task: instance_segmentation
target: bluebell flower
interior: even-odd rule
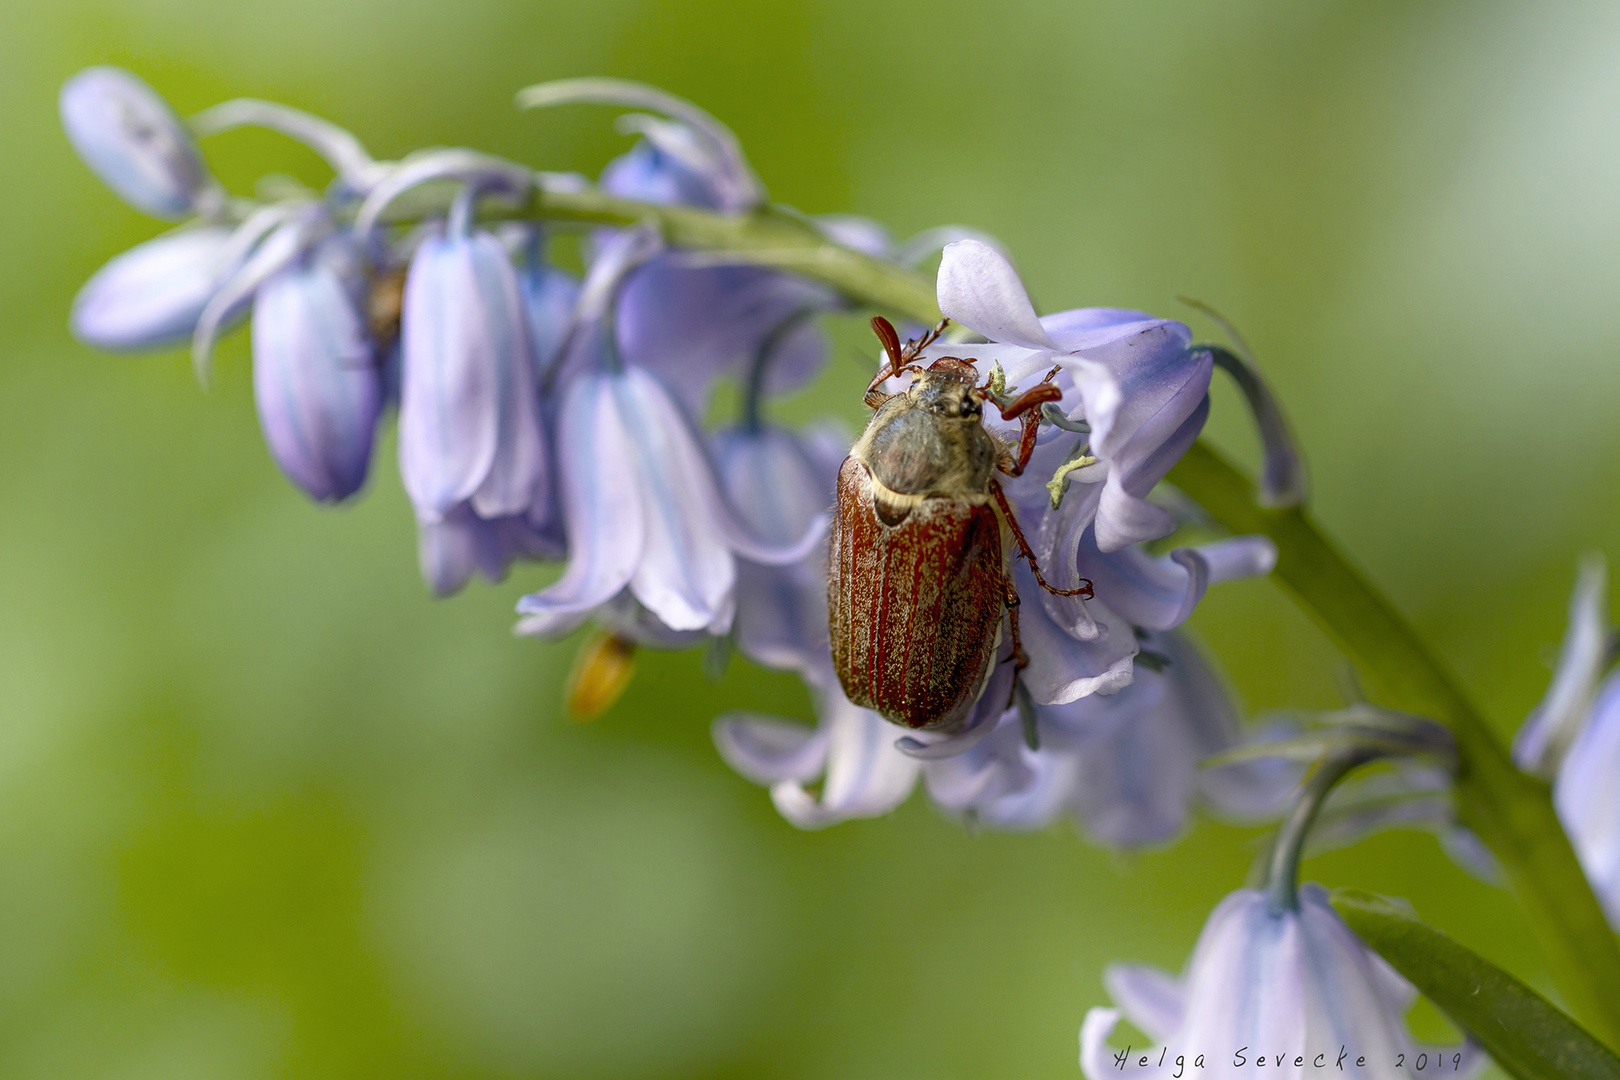
[[[1301,888],[1295,908],[1278,911],[1264,892],[1244,888],[1227,896],[1210,915],[1183,977],[1136,965],[1111,965],[1103,978],[1118,1008],[1092,1008],[1080,1029],[1080,1065],[1087,1080],[1110,1080],[1128,1061],[1130,1075],[1148,1077],[1253,1077],[1261,1056],[1282,1075],[1328,1074],[1380,1078],[1421,1078],[1441,1068],[1449,1075],[1473,1075],[1487,1060],[1472,1045],[1428,1046],[1414,1040],[1403,1019],[1417,992],[1342,921],[1318,885]],[[1106,1043],[1122,1013],[1155,1043],[1123,1055]]]
[[[93,275],[74,298],[70,325],[78,340],[97,347],[117,351],[146,349],[179,344],[191,338],[206,305],[236,266],[232,228],[214,225],[178,229],[117,255]]]
[[[1027,717],[1017,707],[999,713],[988,736],[965,736],[935,744],[925,774],[930,797],[943,809],[998,829],[1034,829],[1068,816],[1095,842],[1115,848],[1135,848],[1168,841],[1181,833],[1194,806],[1202,806],[1227,819],[1250,822],[1276,816],[1297,781],[1297,768],[1273,761],[1200,769],[1201,761],[1263,735],[1244,730],[1235,703],[1196,647],[1178,632],[1142,634],[1142,648],[1152,656],[1152,667],[1139,662],[1131,683],[1114,693],[1087,696],[1066,704],[1035,706]],[[1030,748],[1026,724],[1033,717],[1038,748]],[[966,743],[966,750],[948,755],[954,743]]]
[[[766,424],[747,424],[718,433],[712,442],[721,490],[736,511],[739,521],[764,541],[785,546],[796,543],[832,506],[838,469],[852,441],[848,432],[833,423],[796,433]],[[736,612],[731,633],[740,653],[761,666],[815,677],[831,674],[827,615],[825,551],[817,549],[798,562],[783,566],[769,566],[741,560],[738,567]]]
[[[1580,731],[1565,754],[1554,784],[1554,805],[1585,872],[1612,925],[1620,932],[1620,785],[1615,781],[1620,775],[1620,676],[1611,675],[1602,685]]]
[[[520,632],[549,636],[562,634],[604,610],[625,592],[667,631],[727,634],[736,610],[737,558],[765,565],[784,565],[800,561],[821,541],[824,517],[787,545],[771,544],[741,523],[721,489],[704,442],[686,410],[656,374],[624,361],[612,317],[619,285],[657,250],[657,234],[643,227],[621,231],[600,252],[581,288],[574,330],[560,368],[564,382],[559,398],[557,446],[561,512],[567,529],[569,566],[557,583],[520,601]]]
[[[801,829],[821,828],[851,819],[881,816],[901,805],[914,790],[923,763],[895,748],[896,727],[875,713],[855,706],[844,696],[835,679],[827,678],[812,685],[820,719],[816,726],[746,713],[730,713],[717,719],[712,735],[725,762],[746,778],[768,787],[773,804],[784,818]]]
[[[558,465],[569,558],[567,570],[555,584],[520,601],[520,632],[551,636],[567,633],[626,590],[665,627],[675,631],[728,632],[736,610],[737,557],[770,566],[798,562],[821,540],[824,519],[787,546],[771,545],[741,526],[721,492],[701,439],[680,405],[654,375],[639,368],[606,366],[575,377],[563,391],[558,413]],[[585,336],[586,346],[599,349],[604,328],[598,326]]]
[[[1033,384],[1055,365],[1061,371],[1055,382],[1065,392],[1059,407],[1070,422],[1088,426],[1084,455],[1093,461],[1070,473],[1070,489],[1062,502],[1074,499],[1075,507],[1064,516],[1069,535],[1091,526],[1103,553],[1167,535],[1176,525],[1170,513],[1144,498],[1199,435],[1208,413],[1207,392],[1213,364],[1209,351],[1190,348],[1190,330],[1179,322],[1118,309],[1078,309],[1038,318],[1018,275],[1004,255],[983,241],[961,240],[946,246],[938,271],[940,309],[959,324],[989,339],[989,345],[935,344],[925,355],[961,354],[980,361],[982,369],[999,362],[1011,384]]]
[[[497,549],[493,539],[468,544],[456,539],[469,525],[467,513],[484,522],[526,518],[548,505],[551,496],[548,454],[541,427],[540,401],[523,297],[516,272],[502,244],[492,234],[470,228],[470,195],[464,195],[444,232],[424,238],[412,258],[406,281],[401,320],[401,382],[399,435],[401,475],[422,528],[424,573],[437,592],[460,586],[463,570],[475,565],[499,579],[508,559],[450,560],[457,569],[447,572],[437,553],[467,550],[487,554]]]
[[[208,171],[193,136],[165,100],[136,75],[117,67],[89,67],[66,81],[60,94],[59,109],[65,132],[77,152],[108,187],[133,206],[155,217],[176,220],[197,213],[212,213],[222,204],[223,193]]]
[[[366,479],[382,397],[378,360],[363,314],[364,270],[352,239],[340,233],[319,243],[258,287],[253,305],[252,345],[255,400],[267,444],[281,470],[317,502],[339,501],[357,492]]]
[[[1514,758],[1522,769],[1552,780],[1554,806],[1579,860],[1612,926],[1620,931],[1620,784],[1620,673],[1602,677],[1613,661],[1615,639],[1607,611],[1607,574],[1604,560],[1594,555],[1583,561],[1570,605],[1569,621],[1557,666],[1545,697],[1523,724],[1513,746]]]
[[[619,346],[626,362],[659,372],[691,411],[701,411],[716,377],[739,373],[751,364],[762,342],[797,312],[838,310],[846,304],[832,288],[793,275],[735,262],[735,256],[670,250],[651,258],[620,288],[615,318]],[[589,101],[649,108],[662,115],[632,114],[621,118],[620,128],[642,136],[631,149],[604,167],[598,186],[611,195],[665,205],[685,205],[731,213],[747,212],[762,203],[766,194],[729,129],[703,110],[654,88],[619,80],[585,79],[543,84],[520,93],[519,100],[525,107]],[[774,395],[804,386],[820,368],[827,352],[824,337],[812,321],[802,320],[792,340],[780,343],[764,391]],[[827,228],[844,228],[844,239],[870,239],[865,232],[857,238],[841,218]]]

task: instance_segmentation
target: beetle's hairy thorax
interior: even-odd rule
[[[997,457],[997,442],[982,424],[980,405],[972,394],[972,382],[951,371],[929,371],[922,373],[907,392],[893,396],[878,409],[850,455],[866,467],[873,481],[873,495],[883,518],[895,524],[924,498],[935,497],[963,499],[978,505],[986,501]]]

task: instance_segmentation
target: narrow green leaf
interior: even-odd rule
[[[1337,890],[1330,896],[1334,907],[1356,933],[1487,1050],[1500,1067],[1521,1080],[1620,1080],[1620,1059],[1562,1011],[1512,976],[1426,924],[1409,911],[1381,897],[1357,891]]]

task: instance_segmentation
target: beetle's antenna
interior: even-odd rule
[[[870,325],[879,339],[889,360],[889,375],[880,377],[888,377],[899,374],[901,368],[908,358],[903,356],[898,334],[892,323],[884,317],[880,315],[872,317]]]
[[[902,357],[905,362],[909,363],[915,360],[922,351],[937,340],[951,322],[948,317],[942,319],[935,327],[925,333],[919,338],[908,342],[902,352]]]
[[[1078,596],[1085,600],[1094,597],[1093,583],[1088,579],[1079,579],[1085,583],[1074,589],[1060,589],[1053,586],[1044,579],[1035,554],[1022,532],[1012,508],[1000,484],[992,479],[990,485],[990,490],[1009,525],[1022,557],[1028,564],[1038,584],[1049,593],[1060,596]]]

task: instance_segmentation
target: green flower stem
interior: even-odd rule
[[[1442,721],[1453,731],[1458,747],[1457,805],[1462,821],[1478,833],[1500,859],[1518,899],[1539,936],[1554,978],[1573,1010],[1593,1033],[1612,1046],[1620,1046],[1620,950],[1554,813],[1547,784],[1517,770],[1482,717],[1404,619],[1330,544],[1301,508],[1261,509],[1250,482],[1206,444],[1196,444],[1168,478],[1228,527],[1242,533],[1264,533],[1276,543],[1280,555],[1274,575],[1397,707]]]
[[[1395,706],[1442,721],[1456,734],[1460,765],[1456,798],[1461,819],[1479,834],[1500,859],[1518,899],[1542,943],[1551,973],[1574,1011],[1596,1036],[1620,1048],[1620,945],[1608,925],[1554,813],[1546,784],[1517,770],[1485,721],[1401,615],[1341,556],[1300,508],[1264,509],[1257,504],[1252,483],[1207,445],[1199,442],[1172,470],[1169,479],[1235,532],[1267,534],[1280,550],[1275,576]],[[588,225],[622,225],[656,221],[669,243],[801,274],[833,286],[860,303],[929,324],[940,318],[932,283],[924,277],[828,241],[794,213],[771,207],[740,216],[639,203],[590,190],[566,193],[537,191],[529,205],[508,207],[486,202],[484,218],[535,218]],[[455,188],[423,189],[426,200],[447,204]],[[402,202],[390,218],[415,217],[426,210]]]

